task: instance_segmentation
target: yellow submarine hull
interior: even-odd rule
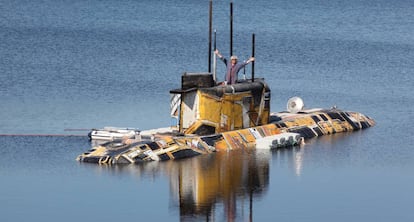
[[[270,119],[274,119],[275,121],[265,125],[230,131],[205,136],[191,135],[180,136],[167,134],[159,135],[154,135],[156,140],[135,142],[133,141],[111,142],[94,147],[89,151],[78,156],[77,160],[84,162],[88,162],[104,164],[140,163],[138,162],[167,160],[185,158],[208,153],[224,151],[228,151],[236,149],[254,149],[258,139],[289,132],[297,133],[306,139],[331,134],[359,130],[367,128],[375,125],[375,121],[366,115],[357,112],[345,111],[333,108],[334,109],[322,109],[304,110],[298,113],[290,113],[286,112],[274,113],[270,114]],[[297,145],[298,143],[287,144],[290,145]]]

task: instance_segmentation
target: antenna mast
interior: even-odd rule
[[[233,1],[231,1],[230,4],[230,56],[234,55],[233,54]]]
[[[211,73],[211,60],[212,50],[211,52],[212,46],[212,0],[210,0],[209,5],[209,38],[208,55],[208,72]]]
[[[253,32],[252,37],[252,57],[256,56],[255,55],[255,35]],[[251,66],[252,66],[251,74],[252,76],[252,82],[254,82],[254,69],[255,61],[253,61]]]

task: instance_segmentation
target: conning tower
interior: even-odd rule
[[[177,124],[180,133],[187,134],[208,135],[227,131],[247,128],[267,124],[269,120],[270,110],[270,90],[263,79],[243,80],[231,85],[216,85],[212,73],[183,73],[181,88],[169,91],[173,96],[171,107],[172,107],[172,115],[178,118]]]

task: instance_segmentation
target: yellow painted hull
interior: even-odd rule
[[[146,141],[136,142],[132,141],[116,142],[110,142],[93,148],[89,151],[78,156],[77,160],[84,162],[89,162],[103,164],[136,163],[147,161],[167,160],[185,158],[208,153],[220,151],[227,151],[237,149],[254,149],[256,144],[256,139],[279,134],[285,132],[291,132],[298,133],[305,138],[310,138],[330,134],[359,130],[367,128],[375,125],[375,121],[367,116],[357,112],[347,112],[336,109],[322,110],[319,109],[300,112],[295,114],[284,112],[271,114],[271,118],[277,120],[273,122],[265,125],[230,131],[204,136],[191,135],[179,136],[173,134],[169,135],[157,135],[155,141]]]

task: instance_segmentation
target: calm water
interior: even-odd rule
[[[292,96],[302,96],[307,107],[328,107],[335,105],[346,110],[360,111],[374,118],[378,126],[359,132],[322,137],[308,141],[303,148],[268,151],[219,153],[182,160],[123,166],[100,166],[75,162],[76,156],[89,148],[90,144],[85,136],[0,136],[0,221],[112,221],[116,220],[193,221],[413,221],[414,179],[414,91],[414,1],[361,0],[258,1],[236,0],[234,4],[234,53],[246,59],[251,51],[251,34],[256,33],[256,75],[266,78],[272,90],[272,111],[284,110],[286,102]],[[0,134],[75,134],[86,135],[85,131],[69,132],[64,129],[114,126],[147,129],[171,125],[169,114],[169,90],[179,87],[181,73],[207,71],[208,33],[208,0],[125,0],[121,1],[75,0],[12,1],[0,0]],[[228,1],[214,1],[214,27],[217,31],[217,45],[224,55],[228,55],[229,43]],[[223,76],[224,64],[218,63],[219,79]],[[250,75],[250,66],[245,72]]]

